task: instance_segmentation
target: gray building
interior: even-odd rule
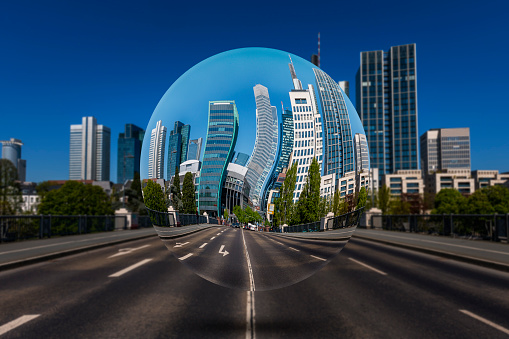
[[[418,128],[416,44],[403,45],[391,47],[387,53],[381,50],[376,51],[360,52],[360,66],[356,78],[356,107],[366,132],[370,154],[371,166],[379,169],[380,175],[390,174],[400,170],[418,169],[419,165],[418,146]]]
[[[70,125],[70,149],[69,180],[83,180],[106,181],[110,181],[110,145],[111,133],[110,128],[103,125],[98,125],[96,119],[92,116],[88,117],[82,117],[82,125]]]
[[[231,215],[234,207],[235,206],[239,206],[243,209],[248,204],[249,198],[250,188],[248,183],[245,178],[248,170],[246,167],[233,163],[229,163],[227,169],[227,173],[223,188],[222,189],[222,201],[226,209],[227,209]]]
[[[4,141],[0,141],[2,144],[2,159],[6,159],[11,161],[13,165],[17,168],[18,176],[18,180],[22,182],[26,181],[26,160],[21,159],[21,155],[22,147],[23,143],[19,139],[11,138],[10,140]]]
[[[189,141],[187,157],[187,160],[200,160],[202,143],[203,143],[203,138],[197,138],[199,139],[194,139]]]

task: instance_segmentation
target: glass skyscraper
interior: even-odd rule
[[[140,173],[140,159],[142,142],[145,132],[143,129],[133,124],[125,124],[125,133],[119,133],[118,141],[117,164],[117,183],[123,183],[127,180],[133,180],[135,171],[136,172]]]
[[[155,128],[151,131],[151,135],[149,153],[149,166],[148,164],[149,179],[155,178],[156,179],[164,179],[164,155],[166,136],[166,127],[162,125],[162,120],[159,120],[157,123]]]
[[[247,163],[249,159],[249,155],[241,152],[236,152],[235,157],[234,163],[239,165],[242,166],[246,166]]]
[[[97,120],[93,117],[82,117],[82,125],[70,125],[70,149],[69,180],[85,180],[110,181],[110,143],[111,133],[108,127],[101,125],[97,125]]]
[[[318,69],[313,69],[315,74],[318,91],[322,109],[324,137],[323,166],[323,171],[324,175],[335,174],[336,183],[335,187],[339,187],[339,180],[347,173],[354,171],[354,152],[352,131],[347,106],[341,90],[338,84],[324,72]]]
[[[18,175],[18,180],[22,181],[22,182],[26,181],[26,160],[21,159],[21,152],[23,143],[18,139],[12,138],[7,141],[0,141],[2,144],[2,158],[5,159],[10,160],[17,169]]]
[[[247,163],[248,170],[246,178],[251,188],[250,195],[250,199],[255,207],[260,205],[260,199],[264,189],[268,175],[273,166],[277,149],[278,132],[277,115],[277,109],[270,105],[270,101],[268,89],[264,86],[259,84],[253,87],[256,104],[256,137],[254,149],[252,155],[248,164]]]
[[[191,125],[185,125],[179,121],[174,122],[174,129],[170,133],[168,144],[168,156],[167,179],[169,180],[175,175],[176,167],[187,160],[188,146],[190,134]]]
[[[211,101],[209,104],[208,125],[204,155],[200,172],[199,185],[199,197],[198,201],[200,213],[206,212],[212,216],[223,215],[222,190],[227,172],[227,166],[232,160],[238,133],[239,119],[237,108],[234,101]]]
[[[200,160],[202,143],[203,142],[203,138],[197,138],[199,139],[194,139],[189,141],[187,157],[187,160]]]
[[[360,59],[360,67],[357,73],[356,88],[356,105],[367,136],[370,153],[371,166],[379,169],[380,175],[395,173],[397,170],[418,169],[418,134],[416,51],[416,44],[403,45],[391,47],[388,52],[380,51],[361,52]]]

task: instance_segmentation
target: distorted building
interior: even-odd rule
[[[227,173],[223,188],[222,189],[222,205],[231,213],[233,210],[234,206],[239,206],[243,209],[248,205],[250,189],[249,184],[246,180],[246,175],[249,168],[232,163],[229,163],[227,169]]]
[[[191,126],[183,123],[177,120],[174,124],[174,129],[170,133],[168,140],[168,155],[167,176],[168,180],[175,175],[176,168],[183,162],[187,161],[188,148],[189,144],[190,130]]]
[[[10,140],[0,141],[2,144],[2,159],[6,159],[12,162],[12,164],[16,167],[18,176],[18,180],[22,182],[26,181],[26,160],[21,159],[21,153],[23,144],[20,139],[11,138]]]
[[[148,173],[149,179],[164,179],[164,159],[166,136],[166,127],[162,125],[162,120],[160,120],[156,123],[156,127],[151,131],[151,135],[149,153]]]
[[[123,183],[127,180],[132,180],[136,172],[140,173],[140,166],[141,148],[145,132],[143,129],[133,124],[125,124],[125,128],[124,133],[119,133],[118,141],[117,162],[117,183]]]
[[[193,139],[189,141],[187,157],[187,160],[200,160],[202,146],[203,138],[199,138],[197,139]]]

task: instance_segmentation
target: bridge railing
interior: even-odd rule
[[[336,229],[354,227],[358,226],[365,207],[361,207],[361,208],[345,214],[335,217],[329,218],[325,218],[323,222],[319,221],[303,224],[284,227],[284,233],[309,232],[314,232],[332,230]]]
[[[203,215],[189,214],[184,214],[177,212],[165,212],[157,211],[147,208],[146,208],[148,212],[150,221],[151,221],[152,225],[160,227],[171,227],[184,226],[198,224],[220,224],[217,218],[208,217]]]

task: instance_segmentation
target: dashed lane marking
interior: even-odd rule
[[[460,309],[459,311],[471,317],[488,325],[508,335],[509,335],[509,329],[503,327],[486,319],[466,310],[462,310]]]
[[[215,236],[211,238],[209,239],[212,240],[216,237]]]
[[[376,272],[382,275],[387,275],[387,273],[386,273],[366,264],[352,258],[350,258],[348,259],[358,264]]]
[[[8,323],[1,326],[0,327],[0,335],[2,335],[10,331],[15,328],[24,324],[40,316],[41,315],[38,314],[34,315],[24,315]]]
[[[199,247],[200,249],[206,246],[208,244],[206,243],[203,244]]]
[[[186,255],[179,258],[179,260],[184,260],[192,256],[193,254],[194,253],[190,253]]]
[[[292,247],[289,247],[289,249],[296,251],[301,251]]]
[[[312,257],[319,260],[326,261],[328,260],[326,259],[312,255],[310,256]]]
[[[124,269],[109,276],[110,277],[118,277],[128,272],[149,262],[154,259],[150,258],[152,259],[145,259],[139,262]]]

